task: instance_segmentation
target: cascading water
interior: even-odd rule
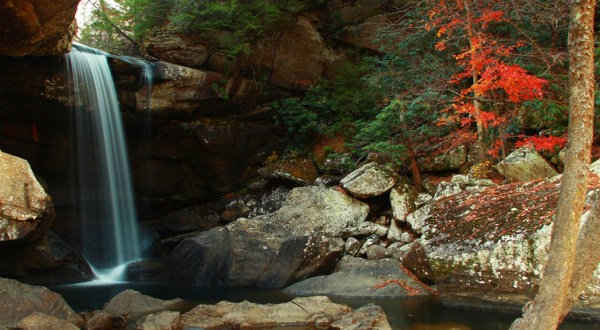
[[[72,53],[66,55],[67,72],[74,85],[76,128],[76,141],[79,190],[79,213],[82,218],[81,251],[92,267],[99,279],[110,280],[119,280],[124,265],[141,258],[140,239],[134,202],[128,158],[117,95],[112,76],[105,53],[80,45],[74,45]]]

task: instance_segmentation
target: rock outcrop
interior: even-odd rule
[[[38,56],[62,54],[70,51],[70,44],[76,28],[75,15],[79,0],[59,0],[55,1],[35,0],[8,0],[0,3],[0,55],[17,56]]]
[[[80,253],[68,245],[64,240],[59,237],[52,231],[48,231],[40,238],[34,241],[24,245],[14,245],[5,246],[0,249],[0,276],[19,279],[20,281],[32,284],[55,285],[82,282],[92,280],[95,276],[89,266]]]
[[[395,185],[396,181],[387,171],[387,170],[377,163],[369,163],[352,172],[341,180],[340,183],[343,188],[347,190],[354,196],[358,198],[366,198],[378,196],[383,194],[390,190]]]
[[[454,171],[459,169],[463,165],[467,162],[468,150],[467,146],[462,145],[453,149],[441,154],[431,155],[426,156],[418,158],[418,163],[419,169],[423,172],[448,171]]]
[[[302,187],[291,190],[283,207],[276,212],[249,219],[241,218],[222,228],[216,228],[187,239],[178,245],[171,255],[171,276],[175,281],[198,286],[255,286],[261,288],[280,288],[307,277],[323,273],[333,268],[343,251],[344,243],[341,237],[347,237],[353,229],[365,220],[368,212],[368,206],[338,191],[322,187]]]
[[[284,289],[284,292],[294,295],[319,295],[353,297],[374,297],[378,298],[391,297],[425,296],[430,294],[422,285],[414,280],[401,268],[401,264],[397,260],[385,259],[375,261],[346,256],[338,264],[335,271],[329,275],[312,277],[301,282],[296,283]]]
[[[36,312],[45,314],[50,316],[79,326],[83,325],[83,318],[69,307],[61,296],[43,287],[27,285],[14,280],[8,279],[0,278],[0,307],[0,327],[15,327],[24,318]]]
[[[522,182],[550,177],[559,173],[534,149],[525,147],[522,148],[515,150],[496,166],[499,172],[510,182]]]
[[[222,302],[215,305],[200,305],[181,316],[181,324],[186,328],[219,329],[226,327],[240,328],[244,325],[253,325],[265,328],[277,328],[311,326],[322,328],[330,325],[352,311],[349,306],[332,303],[327,297],[317,296],[318,297],[296,298],[290,302],[272,305],[258,305],[245,301],[240,303]]]
[[[332,324],[332,328],[337,329],[368,330],[391,330],[392,328],[388,322],[387,317],[383,309],[376,305],[371,303],[358,309],[351,313],[344,316],[339,320]]]
[[[134,290],[130,289],[123,291],[109,301],[104,307],[103,312],[113,316],[124,316],[130,324],[134,324],[143,317],[147,315],[160,313],[166,311],[178,311],[189,304],[180,299],[164,300],[159,299],[144,295]]]
[[[45,191],[36,178],[27,161],[0,151],[0,242],[20,240],[21,241],[30,241],[39,237],[50,225],[54,219],[54,211],[50,196]]]
[[[511,184],[488,188],[480,191],[466,191],[434,201],[408,216],[414,218],[413,228],[422,234],[404,260],[404,264],[424,280],[436,283],[439,291],[448,303],[452,304],[484,307],[518,309],[535,295],[537,286],[543,273],[560,183],[560,176],[550,179]],[[600,305],[600,279],[596,275],[574,308],[573,312],[595,316]],[[600,189],[600,183],[595,176],[590,185],[590,189]]]

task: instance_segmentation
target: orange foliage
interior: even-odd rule
[[[543,88],[549,83],[544,79],[534,76],[518,65],[508,63],[507,58],[525,44],[520,41],[514,44],[506,44],[486,31],[492,24],[508,22],[503,11],[492,8],[498,2],[481,0],[464,1],[454,0],[438,0],[438,4],[428,12],[429,20],[425,28],[429,30],[437,29],[436,36],[441,39],[435,45],[436,50],[445,50],[448,42],[454,37],[462,35],[468,36],[469,45],[454,55],[454,59],[463,67],[462,71],[455,74],[451,79],[452,84],[464,84],[466,79],[472,80],[470,86],[460,90],[448,112],[453,114],[444,118],[442,124],[459,123],[464,127],[476,121],[482,128],[497,127],[507,122],[512,110],[521,102],[543,97]],[[479,10],[475,10],[464,6],[472,2]],[[474,99],[485,106],[481,107],[474,106]]]
[[[421,292],[417,289],[415,289],[411,287],[406,283],[397,279],[390,279],[388,280],[387,280],[382,283],[375,285],[374,288],[378,289],[383,288],[393,283],[398,285],[407,291],[409,296],[415,296],[419,294]]]
[[[532,147],[539,151],[543,151],[545,150],[552,151],[556,149],[554,148],[561,149],[566,145],[567,139],[566,135],[559,136],[520,136],[521,140],[514,145],[518,148],[525,146]]]

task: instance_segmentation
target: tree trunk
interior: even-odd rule
[[[595,0],[571,0],[569,35],[569,57],[570,107],[567,150],[564,170],[546,268],[535,299],[525,307],[524,315],[512,324],[511,329],[555,330],[561,320],[569,292],[576,252],[576,247],[579,230],[579,225],[587,192],[590,155],[592,140],[594,108],[594,38],[593,31]]]
[[[597,195],[595,203],[589,215],[588,219],[581,228],[579,238],[577,244],[577,253],[572,278],[570,284],[568,296],[562,311],[561,320],[566,316],[577,299],[589,282],[600,262],[600,240],[597,238],[600,237],[600,197]]]
[[[472,52],[476,52],[473,41],[475,37],[475,33],[473,13],[472,11],[471,0],[463,0],[463,6],[465,10],[466,14],[467,24],[467,32],[469,39],[469,46]],[[476,125],[477,125],[478,140],[479,142],[483,141],[484,133],[484,128],[480,118],[480,114],[482,107],[481,101],[479,100],[481,95],[474,91],[473,105],[475,112]],[[477,84],[479,80],[478,73],[475,67],[472,70],[472,81],[473,85]],[[474,57],[476,53],[472,53],[471,56]]]

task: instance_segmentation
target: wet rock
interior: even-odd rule
[[[332,324],[332,329],[342,329],[365,330],[390,330],[392,329],[387,319],[387,317],[383,308],[371,303],[360,308],[351,313],[346,315]]]
[[[38,56],[64,54],[70,50],[70,44],[76,28],[75,15],[79,0],[39,1],[33,0],[21,0],[17,1],[3,1],[0,5],[0,54],[11,56]]]
[[[40,237],[49,227],[54,219],[54,211],[50,196],[44,190],[35,177],[27,161],[0,151],[0,242],[17,240],[30,241]]]
[[[134,98],[122,96],[124,101],[131,100],[136,104],[127,104],[135,107],[138,111],[149,112],[156,116],[173,115],[183,115],[200,110],[204,113],[216,112],[223,109],[218,107],[199,107],[203,105],[208,105],[216,103],[227,104],[238,104],[255,100],[260,88],[258,82],[237,77],[228,77],[219,73],[187,67],[165,62],[157,62],[153,65],[155,81],[149,101],[147,93],[136,93]]]
[[[185,328],[220,329],[227,327],[233,328],[258,327],[278,328],[307,326],[323,328],[342,318],[342,316],[351,312],[351,308],[347,306],[333,303],[326,297],[319,296],[315,297],[300,297],[286,303],[262,305],[244,301],[240,303],[222,302],[215,305],[200,305],[181,315],[181,324]]]
[[[297,295],[321,295],[355,297],[405,297],[413,295],[425,296],[430,294],[421,285],[417,283],[406,273],[402,270],[398,261],[393,259],[367,260],[361,258],[346,256],[339,263],[335,271],[329,275],[318,276],[309,278],[301,282],[292,285],[284,289],[285,293]],[[410,291],[400,285],[393,283],[382,286],[388,280],[398,281],[405,284]]]
[[[342,239],[348,237],[353,228],[364,222],[368,212],[368,206],[336,190],[315,186],[292,189],[283,207],[272,213],[249,219],[241,218],[222,228],[213,229],[182,241],[173,252],[171,256],[171,276],[175,281],[198,286],[255,286],[261,288],[279,288],[298,280],[333,268],[335,261],[343,253],[344,243]]]
[[[82,282],[93,279],[94,275],[89,266],[79,252],[75,250],[53,232],[49,231],[39,239],[24,245],[15,245],[3,247],[0,251],[0,275],[13,278],[18,278],[20,281],[32,284],[55,285]]]
[[[558,174],[554,168],[534,149],[524,147],[514,151],[496,166],[499,172],[511,182],[522,182],[550,177]]]
[[[83,325],[83,318],[78,314],[72,310],[60,295],[44,287],[28,285],[11,279],[6,279],[0,278],[0,306],[4,306],[0,310],[0,326],[11,327],[15,327],[20,320],[35,312],[47,314],[58,319],[63,320],[76,325]]]
[[[367,198],[382,195],[392,188],[396,182],[394,178],[388,174],[386,170],[380,165],[376,163],[369,163],[354,171],[340,181],[340,183],[344,189],[348,190],[352,195],[358,198]]]
[[[187,303],[180,299],[164,300],[159,299],[144,295],[134,290],[129,289],[120,293],[109,301],[102,310],[110,315],[121,315],[126,316],[130,324],[134,324],[141,318],[146,315],[167,311],[178,310],[184,307]]]
[[[36,312],[29,315],[24,318],[17,324],[17,328],[24,330],[50,330],[48,329],[57,330],[77,330],[81,328],[73,324],[61,319],[42,313]]]

